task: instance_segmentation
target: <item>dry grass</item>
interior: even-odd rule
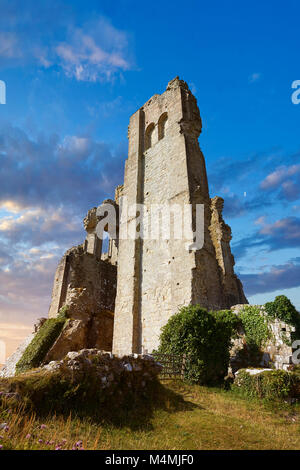
[[[261,402],[247,400],[237,396],[233,392],[173,382],[164,386],[162,403],[158,405],[159,397],[152,404],[146,403],[141,407],[113,417],[112,421],[89,417],[55,416],[42,418],[21,410],[10,410],[4,406],[0,412],[0,423],[7,422],[8,430],[0,429],[1,441],[4,449],[53,449],[57,447],[65,449],[79,448],[90,449],[160,449],[164,450],[181,449],[300,449],[300,411],[299,406],[270,407]],[[152,411],[145,414],[146,407]]]

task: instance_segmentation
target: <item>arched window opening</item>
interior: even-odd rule
[[[101,258],[104,260],[109,258],[110,244],[110,237],[108,232],[106,231],[105,230],[103,234],[102,249]]]
[[[103,261],[107,261],[111,264],[115,265],[117,264],[118,250],[118,244],[116,239],[112,239],[110,233],[104,230],[101,258]]]
[[[153,143],[154,131],[155,127],[154,123],[150,123],[152,124],[149,124],[146,130],[145,135],[145,150],[147,150],[152,147]]]
[[[168,115],[165,111],[160,117],[158,123],[158,140],[161,140],[165,135],[168,118]]]

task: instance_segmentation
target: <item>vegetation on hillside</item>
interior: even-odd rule
[[[0,379],[0,449],[150,449],[298,449],[300,445],[300,413],[299,404],[290,405],[292,397],[300,397],[300,366],[296,367],[293,372],[273,371],[252,375],[242,369],[234,386],[227,390],[223,387],[211,388],[212,384],[222,383],[227,371],[231,342],[241,321],[249,344],[261,348],[270,337],[270,330],[266,318],[278,318],[297,328],[299,314],[285,296],[278,296],[274,302],[266,305],[266,316],[262,316],[255,307],[246,307],[239,316],[229,310],[210,312],[198,306],[185,307],[172,317],[162,331],[159,353],[187,354],[186,382],[178,381],[163,382],[153,381],[144,393],[136,393],[132,390],[123,394],[122,406],[119,399],[120,383],[109,399],[109,406],[99,399],[99,378],[87,374],[84,380],[78,383],[62,371],[30,370],[40,363],[67,321],[66,312],[62,311],[58,318],[44,323],[19,362],[18,371],[28,371],[12,378]],[[209,388],[198,384],[210,384]]]
[[[21,358],[16,365],[16,372],[19,373],[38,367],[41,363],[61,332],[67,320],[67,308],[61,308],[59,315],[55,318],[50,318],[46,320],[37,332],[30,344],[26,348]]]

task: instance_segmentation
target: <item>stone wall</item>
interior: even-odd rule
[[[100,387],[108,394],[116,392],[116,385],[120,385],[117,389],[118,393],[125,389],[137,392],[143,390],[149,382],[154,381],[163,368],[152,356],[133,354],[135,355],[117,356],[109,352],[93,348],[91,349],[83,349],[79,351],[70,351],[64,358],[59,361],[52,361],[48,364],[44,365],[42,369],[48,371],[55,371],[64,370],[64,376],[66,376],[66,372],[70,371],[73,380],[77,379],[80,384],[80,379],[90,371],[96,374]]]
[[[72,314],[74,318],[81,317],[93,313],[97,313],[103,310],[107,311],[114,312],[116,288],[117,267],[85,251],[83,247],[79,245],[68,250],[61,260],[57,269],[54,282],[52,300],[49,312],[49,318],[57,316],[60,308],[65,305],[69,305],[72,310]],[[80,295],[84,290],[84,294]]]
[[[72,350],[79,350],[85,348],[96,348],[108,350],[112,350],[112,343],[117,274],[117,267],[106,261],[101,260],[100,257],[86,251],[83,245],[69,249],[60,262],[57,271],[60,275],[55,277],[53,292],[53,298],[50,308],[49,317],[54,317],[58,315],[59,307],[67,306],[69,319],[60,335],[46,357],[46,361],[61,359],[68,352]],[[56,302],[59,296],[60,301]]]
[[[211,201],[211,217],[209,229],[211,238],[215,249],[216,257],[218,263],[221,280],[222,290],[222,295],[225,305],[229,306],[235,303],[237,298],[241,304],[246,304],[247,300],[244,294],[241,282],[234,272],[235,261],[230,248],[230,242],[232,238],[231,230],[230,226],[225,223],[222,215],[224,200],[220,197],[215,196]]]
[[[67,281],[69,270],[69,262],[67,254],[62,257],[59,263],[55,273],[53,286],[52,293],[52,298],[48,314],[49,318],[57,316],[60,309],[63,305],[65,301],[67,285]]]
[[[204,247],[196,252],[186,249],[187,240],[177,239],[172,235],[172,223],[170,239],[125,239],[124,234],[137,224],[136,216],[121,219],[118,258],[118,273],[114,331],[113,351],[117,353],[150,352],[157,347],[161,328],[180,306],[198,303],[205,307],[214,309],[225,308],[237,303],[246,302],[242,287],[233,270],[234,261],[230,251],[229,241],[219,207],[210,200],[204,157],[199,147],[198,138],[201,131],[201,119],[196,100],[184,82],[176,78],[169,83],[165,92],[161,95],[155,95],[130,118],[128,159],[125,165],[125,176],[122,196],[127,198],[127,204],[144,204],[144,212],[142,217],[146,220],[154,204],[177,205],[182,208],[188,204],[204,204],[205,221],[204,226]],[[219,231],[219,235],[212,237],[214,231]],[[195,216],[193,211],[193,228],[195,225]]]
[[[135,399],[145,395],[148,389],[156,380],[162,368],[152,357],[139,355],[116,357],[112,353],[94,349],[85,349],[78,351],[71,351],[61,360],[52,362],[34,370],[34,386],[24,386],[28,380],[33,380],[30,372],[19,375],[17,381],[0,380],[0,395],[4,398],[16,398],[20,404],[24,401],[25,406],[29,405],[40,412],[41,408],[61,411],[65,411],[67,406],[80,406],[81,410],[91,405],[95,408],[95,412],[101,412],[105,415],[105,411],[114,409],[118,412],[123,405],[127,408],[135,403]],[[54,396],[51,389],[58,380],[64,393]],[[43,393],[37,393],[38,386],[41,382]]]

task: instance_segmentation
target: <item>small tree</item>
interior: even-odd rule
[[[295,327],[295,331],[292,335],[292,339],[299,339],[300,331],[300,315],[299,313],[289,299],[284,295],[277,296],[273,302],[269,302],[265,304],[265,309],[268,315],[273,318],[277,318],[282,321],[290,325]]]
[[[192,305],[181,308],[177,314],[173,315],[162,329],[160,340],[159,353],[186,354],[187,357],[185,378],[190,381],[203,384],[214,384],[222,380],[227,372],[229,361],[229,353],[231,342],[231,338],[237,326],[238,322],[237,316],[229,310],[214,312],[210,312],[198,305]]]

